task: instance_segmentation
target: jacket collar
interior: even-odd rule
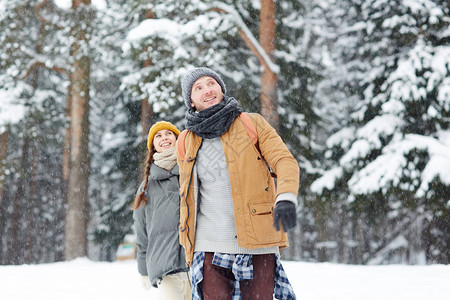
[[[150,180],[160,180],[167,179],[175,175],[176,176],[180,175],[179,174],[179,170],[178,165],[175,165],[171,171],[168,171],[154,164],[152,164],[150,168],[150,172],[149,177]]]

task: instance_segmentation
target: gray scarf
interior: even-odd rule
[[[186,113],[187,124],[186,128],[202,138],[209,139],[220,137],[223,133],[227,132],[232,123],[235,119],[242,111],[236,99],[224,95],[224,100],[215,105],[200,111],[196,113],[195,108],[190,107]]]

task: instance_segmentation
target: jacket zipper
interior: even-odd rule
[[[185,198],[185,202],[187,209],[187,217],[185,225],[187,232],[186,231],[187,237],[187,239],[190,245],[190,250],[192,249],[193,245],[191,241],[190,242],[189,233],[190,229],[188,224],[189,216],[189,206],[187,202],[187,199],[189,195],[189,189],[192,182],[193,174],[194,169],[198,153],[203,143],[203,140],[202,140],[200,145],[198,148],[196,153],[195,154],[195,158],[192,160],[194,160],[190,175],[189,181]],[[189,161],[190,158],[186,159]],[[195,195],[194,197],[194,202],[195,200]]]

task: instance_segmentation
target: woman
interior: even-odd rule
[[[191,289],[189,276],[185,261],[183,248],[179,243],[178,233],[179,223],[179,172],[176,159],[176,140],[180,132],[171,122],[160,121],[153,125],[149,131],[147,144],[149,152],[146,162],[145,178],[139,189],[133,205],[134,212],[133,216],[137,237],[137,256],[138,270],[142,277],[144,286],[153,286],[159,288],[160,299],[168,300],[177,299],[183,300],[191,299]]]

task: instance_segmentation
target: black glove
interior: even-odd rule
[[[297,218],[296,207],[294,203],[290,201],[283,200],[276,203],[274,211],[274,226],[278,232],[280,229],[280,221],[285,232],[286,232],[295,227],[297,222]]]

